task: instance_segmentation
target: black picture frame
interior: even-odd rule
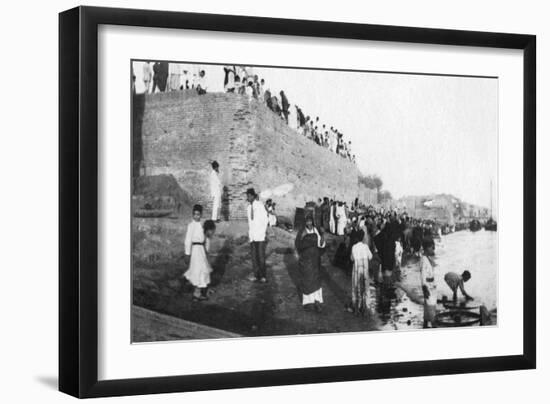
[[[528,35],[312,21],[144,10],[79,7],[60,13],[59,19],[59,287],[59,391],[81,398],[298,384],[511,370],[536,368],[536,95],[536,36]],[[163,28],[170,28],[382,41],[517,49],[523,50],[523,143],[524,147],[523,166],[523,220],[523,353],[519,355],[475,358],[291,369],[98,381],[98,137],[98,27],[103,24]]]

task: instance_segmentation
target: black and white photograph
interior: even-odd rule
[[[271,66],[135,59],[129,65],[132,164],[131,189],[132,343],[346,333],[416,331],[429,332],[452,327],[498,327],[498,205],[498,149],[499,77]]]
[[[204,1],[199,2],[95,0],[86,5],[70,0],[8,2],[2,42],[4,89],[2,124],[2,319],[0,403],[74,403],[76,399],[109,399],[109,403],[330,404],[344,400],[409,404],[438,400],[446,404],[509,403],[546,395],[550,372],[550,322],[544,320],[550,304],[541,288],[550,282],[544,251],[548,243],[550,150],[550,75],[550,26],[544,2],[396,0],[390,2]]]

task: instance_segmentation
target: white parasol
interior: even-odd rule
[[[287,184],[283,184],[271,189],[266,189],[260,192],[259,196],[263,199],[267,199],[273,197],[279,197],[283,196],[287,194],[293,190],[294,186],[292,183],[285,183]]]

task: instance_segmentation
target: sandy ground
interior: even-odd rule
[[[298,291],[299,279],[297,261],[293,246],[295,233],[277,228],[269,229],[269,240],[267,248],[268,284],[259,284],[248,281],[247,277],[252,272],[248,242],[246,236],[246,222],[226,222],[219,225],[210,257],[214,272],[212,276],[212,293],[206,302],[192,302],[192,287],[180,278],[186,268],[183,260],[149,265],[143,262],[135,263],[134,274],[134,304],[162,313],[223,330],[247,336],[286,335],[365,331],[377,329],[377,320],[376,316],[358,317],[345,311],[345,305],[349,302],[351,279],[344,271],[331,265],[330,260],[340,240],[337,236],[328,236],[328,248],[322,259],[323,294],[325,302],[323,313],[307,312],[303,309]],[[149,335],[135,332],[134,341],[154,340],[156,335]]]

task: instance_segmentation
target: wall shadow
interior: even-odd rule
[[[145,94],[133,94],[131,107],[132,111],[132,178],[134,182],[136,178],[140,176],[140,168],[142,164],[144,156],[143,153],[143,120],[145,105]]]
[[[299,268],[298,260],[293,252],[287,252],[284,256],[284,261],[285,267],[290,278],[292,282],[295,286],[297,295],[300,299],[302,294],[301,289],[301,278]]]
[[[211,274],[211,286],[214,287],[221,283],[222,280],[229,262],[234,251],[231,239],[227,239],[224,243],[222,247],[218,252],[217,256],[212,266],[213,270]]]

